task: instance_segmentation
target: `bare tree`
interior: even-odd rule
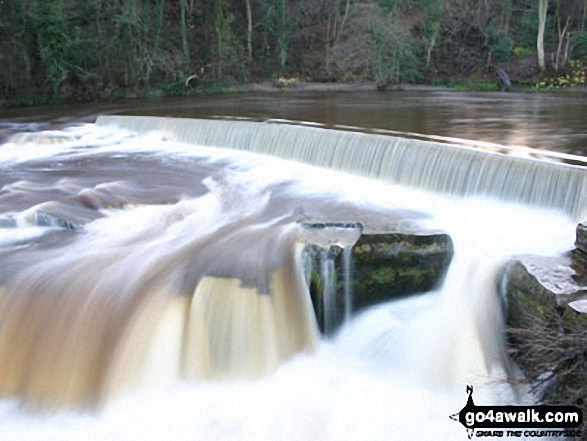
[[[539,0],[539,23],[537,41],[537,48],[538,64],[541,71],[545,71],[546,67],[545,63],[544,46],[544,33],[545,29],[547,12],[548,8],[548,0]]]
[[[252,65],[253,59],[253,22],[252,17],[251,0],[246,0],[246,5],[247,27],[247,52],[249,67]]]
[[[190,62],[190,53],[187,36],[187,25],[186,14],[187,4],[186,0],[180,0],[180,18],[182,41],[183,51],[186,62],[189,66]]]

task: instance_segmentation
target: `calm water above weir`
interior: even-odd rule
[[[11,122],[37,123],[39,128],[46,128],[48,123],[56,125],[67,125],[78,121],[93,122],[98,114],[112,114],[170,116],[192,118],[231,117],[244,117],[256,119],[278,118],[371,128],[484,141],[507,145],[517,145],[587,156],[587,94],[535,93],[469,93],[437,90],[427,91],[306,93],[243,93],[219,95],[206,95],[164,99],[136,100],[121,102],[4,110],[0,110],[0,130],[5,134],[15,130]]]

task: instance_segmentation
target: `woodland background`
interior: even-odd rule
[[[230,85],[263,81],[374,82],[381,89],[400,83],[443,85],[475,83],[478,87],[497,88],[496,70],[503,67],[516,85],[543,88],[575,86],[585,83],[587,48],[587,0],[214,0],[0,0],[0,103],[33,104],[55,101],[86,101],[115,97],[183,94],[195,90],[217,90]]]

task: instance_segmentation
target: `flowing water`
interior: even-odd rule
[[[467,439],[464,428],[448,418],[466,403],[466,385],[474,384],[476,403],[503,404],[532,400],[523,389],[513,389],[503,381],[511,368],[504,351],[502,305],[498,284],[500,272],[511,255],[531,253],[552,255],[573,248],[575,222],[584,214],[585,169],[496,151],[471,151],[465,144],[333,130],[311,126],[243,121],[197,121],[101,118],[97,124],[61,122],[37,126],[13,120],[0,150],[0,389],[0,440],[134,440],[138,439],[169,440],[341,440]],[[360,222],[375,229],[443,229],[452,236],[456,252],[443,285],[436,291],[378,306],[352,317],[333,339],[323,340],[318,333],[304,276],[303,245],[307,233],[301,222]]]

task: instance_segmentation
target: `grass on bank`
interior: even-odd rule
[[[77,93],[71,92],[66,94],[49,96],[38,90],[22,90],[17,96],[0,101],[0,106],[7,107],[20,107],[63,104],[72,103],[88,103],[92,102],[186,96],[204,94],[219,94],[238,93],[238,87],[249,83],[229,83],[223,84],[207,82],[203,82],[195,86],[186,87],[184,80],[172,83],[148,85],[140,87],[120,87],[110,86],[103,89],[90,92],[84,91]],[[587,92],[587,67],[582,63],[577,73],[558,77],[554,76],[546,77],[536,80],[523,80],[513,82],[512,90],[520,92]],[[421,82],[415,86],[429,86],[453,90],[459,92],[495,92],[503,90],[502,84],[498,79],[476,78],[466,79],[444,78],[432,78],[427,81]],[[275,90],[282,90],[276,86]]]

